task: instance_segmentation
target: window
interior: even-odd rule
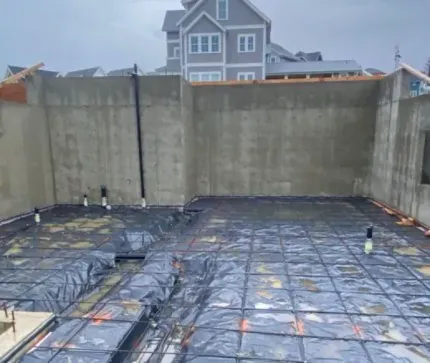
[[[253,72],[239,72],[237,78],[239,80],[254,80],[255,78],[255,73]]]
[[[190,36],[190,53],[199,53],[199,36]]]
[[[193,82],[198,82],[200,80],[199,73],[191,73],[190,76],[190,81]]]
[[[221,79],[221,73],[219,72],[191,72],[189,78],[191,82],[199,82],[216,81],[220,81]]]
[[[177,46],[175,48],[174,46],[173,54],[173,58],[180,58],[180,48],[181,47]]]
[[[201,53],[209,53],[209,37],[207,36],[201,36],[200,41],[201,39]]]
[[[426,131],[424,134],[424,139],[425,137],[424,144],[424,151],[422,169],[421,184],[430,184],[430,131]]]
[[[213,35],[211,38],[211,49],[213,53],[215,53],[219,52],[220,47],[219,44],[219,36],[217,35]]]
[[[189,51],[191,54],[206,53],[220,53],[220,34],[200,34],[198,35],[190,35],[190,47]]]
[[[255,52],[255,34],[250,34],[246,35],[239,35],[238,38],[238,52],[242,53],[247,52]]]
[[[228,20],[228,0],[217,0],[217,20]]]

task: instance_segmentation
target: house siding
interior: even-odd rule
[[[265,23],[263,19],[250,8],[241,0],[228,0],[228,15],[229,15],[227,20],[219,20],[219,23],[224,26],[229,25],[238,25],[261,24]],[[202,3],[204,4],[199,5],[197,9],[182,23],[182,27],[185,28],[197,17],[204,11],[206,12],[216,20],[216,8],[217,0],[207,0]]]
[[[167,70],[170,72],[180,72],[181,68],[180,64],[180,60],[178,59],[168,59],[166,65]]]
[[[172,40],[178,40],[178,42],[180,37],[179,35],[179,31],[177,32],[167,32],[166,35],[166,39],[167,41]]]
[[[177,43],[167,43],[167,58],[173,58],[174,56],[174,48],[176,47],[180,47],[180,44],[179,39]]]
[[[199,21],[188,30],[188,34],[193,33],[204,33],[221,32],[221,29],[206,17],[204,15]]]
[[[263,63],[265,60],[265,55],[263,55],[264,39],[264,29],[241,29],[236,30],[229,30],[227,33],[227,63]],[[255,34],[255,44],[256,50],[255,52],[239,53],[238,50],[238,34],[248,34],[250,35]]]
[[[192,9],[192,8],[197,2],[197,0],[190,2],[186,4],[184,5],[186,6],[184,6],[186,10],[188,10]]]
[[[226,68],[226,79],[229,80],[237,80],[238,76],[237,78],[238,73],[243,72],[254,72],[255,74],[255,79],[263,79],[263,67],[242,67],[238,68]]]

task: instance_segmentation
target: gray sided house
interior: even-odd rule
[[[191,81],[209,81],[239,79],[261,79],[265,77],[266,55],[269,49],[271,25],[270,19],[266,16],[248,0],[182,0],[184,10],[167,11],[162,30],[166,33],[167,49],[167,65],[157,70],[161,74],[181,74],[185,78]]]
[[[362,74],[362,68],[354,61],[324,61],[321,52],[300,52],[293,54],[278,44],[271,42],[271,21],[249,0],[182,0],[183,10],[170,10],[166,12],[162,30],[166,33],[167,55],[166,65],[148,74],[167,75],[181,75],[189,81],[248,80],[272,78],[308,78],[314,76],[334,77],[339,75]],[[308,63],[307,65],[293,66],[297,64]]]

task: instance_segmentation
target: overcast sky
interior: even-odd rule
[[[136,61],[145,72],[165,64],[165,42],[161,29],[165,10],[181,8],[180,0],[0,0],[0,69],[5,70],[7,64],[27,66],[43,61],[46,65],[45,69],[67,71],[99,65],[106,71],[130,66]],[[252,0],[272,21],[272,39],[294,53],[300,50],[309,51],[321,50],[325,59],[355,59],[363,66],[392,71],[394,67],[394,46],[398,43],[404,61],[420,69],[430,55],[430,45],[428,41],[430,32],[430,0]]]

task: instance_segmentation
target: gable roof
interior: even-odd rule
[[[280,56],[288,59],[294,61],[302,61],[302,59],[301,59],[278,44],[276,43],[271,43],[270,46],[271,46],[271,50],[278,54]]]
[[[288,62],[272,63],[266,64],[266,74],[270,75],[297,74],[310,74],[333,73],[358,72],[362,72],[362,68],[355,60],[337,60],[335,61],[325,61],[303,62]]]
[[[373,75],[383,75],[387,73],[378,69],[372,68],[366,68],[365,71]]]
[[[36,75],[44,77],[57,77],[59,74],[59,72],[54,71],[42,70],[40,69],[35,72]],[[23,67],[8,65],[8,69],[13,75],[18,73],[26,69],[27,69],[27,67]]]
[[[162,31],[167,32],[179,31],[179,28],[177,24],[181,18],[185,15],[186,11],[184,10],[168,10],[166,12],[162,28]]]
[[[201,18],[205,17],[212,23],[216,26],[223,32],[227,31],[226,30],[222,25],[206,12],[204,11],[198,16],[189,24],[187,28],[185,28],[184,33],[187,33],[194,25],[198,23],[198,22]]]
[[[133,72],[134,74],[134,68],[132,67],[128,68],[125,68],[121,69],[113,70],[107,73],[107,76],[130,76]],[[139,67],[138,69],[138,74],[143,74]]]
[[[65,74],[65,77],[93,77],[97,71],[101,69],[101,67],[93,67],[91,68],[78,70],[69,72]]]
[[[303,58],[307,61],[318,61],[318,60],[320,56],[322,60],[322,53],[318,51],[316,52],[312,52],[308,53],[306,52],[300,51],[296,53],[297,58],[298,57]]]
[[[236,0],[238,1],[242,1],[259,16],[265,21],[268,23],[271,23],[271,20],[263,13],[249,0]],[[184,16],[175,24],[178,26],[186,19],[202,4],[206,1],[209,1],[207,0],[199,0],[191,9],[184,14]]]

